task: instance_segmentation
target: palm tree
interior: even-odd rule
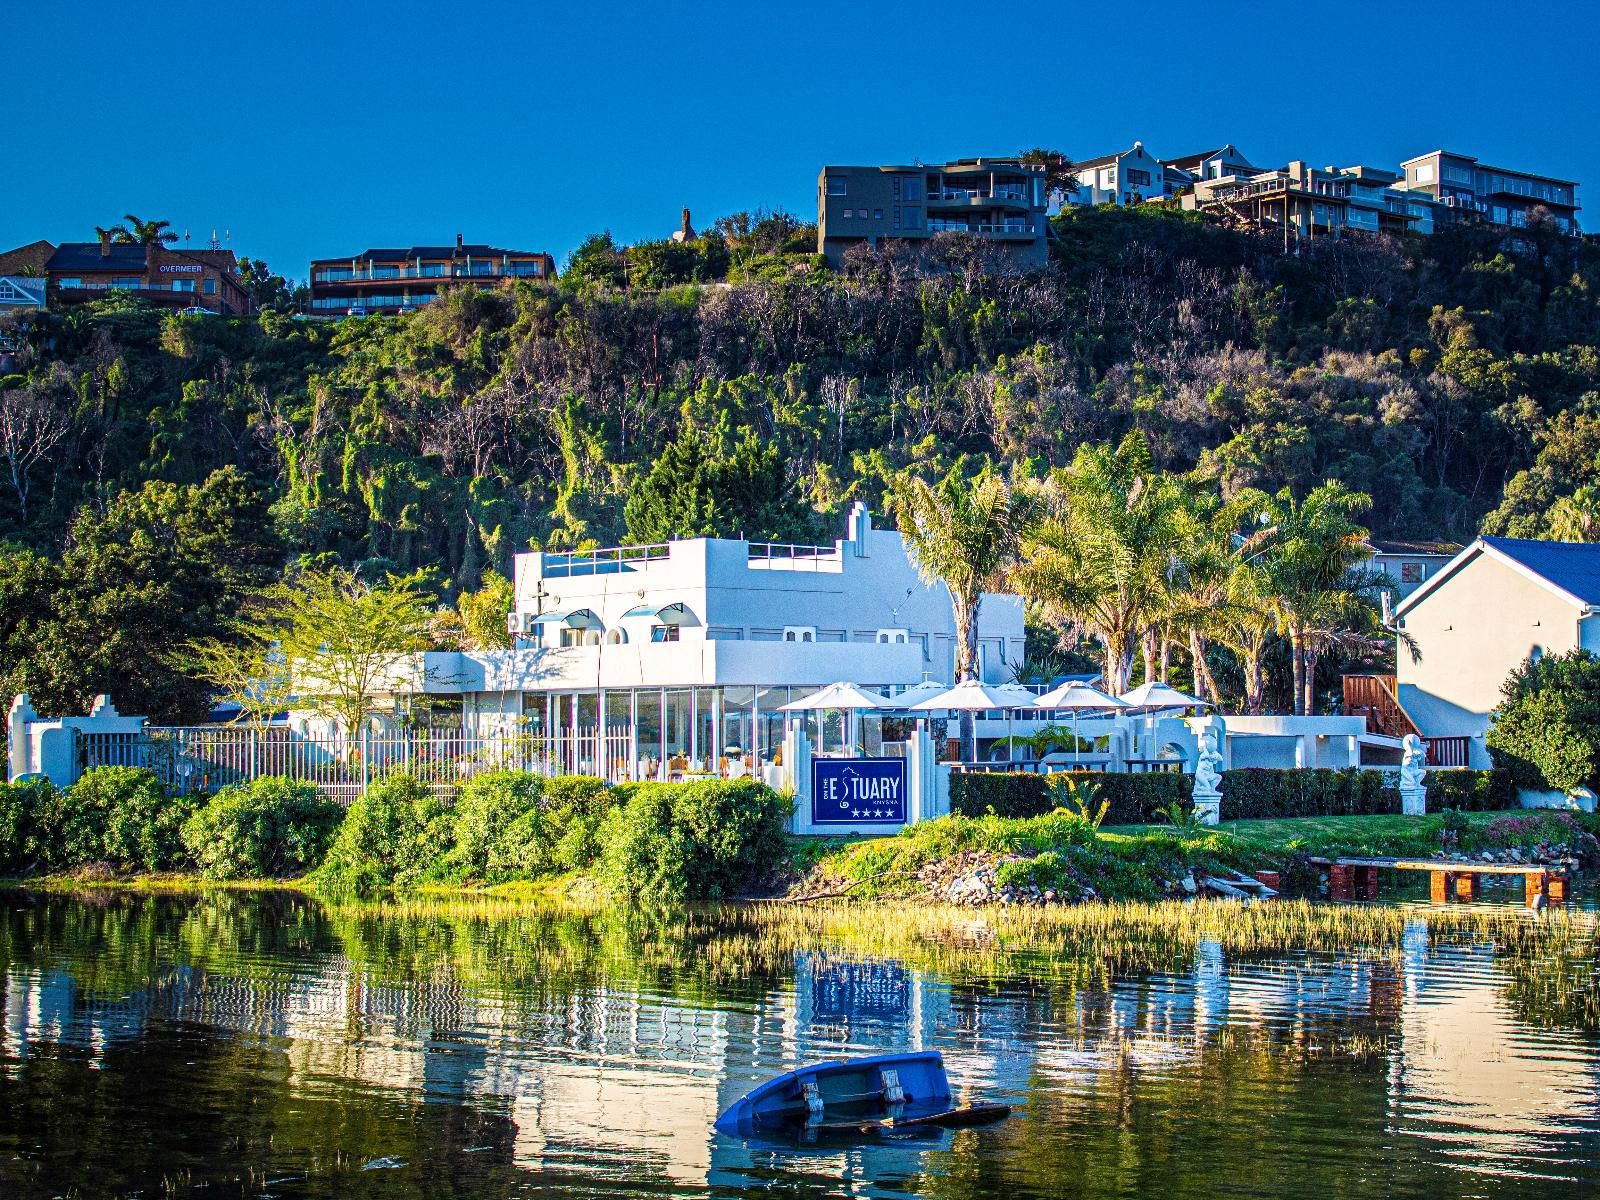
[[[123,223],[107,229],[96,227],[97,235],[109,234],[112,242],[134,244],[176,243],[180,236],[170,228],[171,222],[166,220],[144,220],[130,213],[123,216]]]
[[[962,460],[934,484],[907,472],[893,478],[889,484],[897,523],[916,568],[925,582],[942,582],[949,591],[956,634],[954,683],[978,678],[978,611],[984,591],[997,591],[1018,559],[1024,532],[1032,520],[1034,505],[1028,489],[1015,487],[986,463],[974,478],[965,477]],[[962,757],[967,762],[977,758],[972,715],[964,712],[961,719]]]
[[[1206,657],[1212,641],[1234,648],[1232,634],[1240,618],[1246,623],[1262,615],[1262,606],[1253,602],[1244,584],[1253,571],[1253,560],[1260,554],[1264,536],[1256,526],[1268,498],[1257,489],[1245,489],[1225,501],[1218,496],[1196,496],[1182,524],[1182,536],[1170,578],[1168,634],[1186,643],[1191,658],[1193,693],[1217,703],[1223,699]],[[1259,671],[1264,642],[1255,648],[1256,702],[1260,701]],[[1245,665],[1241,654],[1249,691],[1250,667]]]
[[[1372,573],[1356,570],[1365,559],[1367,530],[1354,519],[1371,506],[1370,497],[1328,480],[1298,502],[1288,488],[1279,492],[1265,508],[1268,524],[1264,562],[1277,627],[1290,639],[1295,715],[1309,715],[1314,707],[1314,670],[1320,654],[1340,644],[1342,635],[1373,623],[1360,616],[1357,609],[1371,607],[1364,598],[1376,580]]]
[[[1144,644],[1147,672],[1154,672],[1156,653],[1172,608],[1175,554],[1182,540],[1190,500],[1178,480],[1154,470],[1148,447],[1140,433],[1130,433],[1117,447],[1081,445],[1069,467],[1054,472],[1045,489],[1049,512],[1027,539],[1024,565],[1015,572],[1016,585],[1056,620],[1082,629],[1102,644],[1107,689],[1117,694],[1128,687],[1134,648]]]

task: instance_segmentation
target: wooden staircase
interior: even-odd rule
[[[1343,679],[1343,715],[1365,717],[1368,732],[1396,738],[1414,734],[1422,738],[1427,750],[1427,765],[1437,767],[1466,767],[1469,761],[1470,739],[1463,737],[1426,737],[1400,705],[1395,675],[1345,675]]]
[[[1412,734],[1422,736],[1420,731],[1401,706],[1397,694],[1396,678],[1392,675],[1345,675],[1343,679],[1343,713],[1348,716],[1361,716],[1365,718],[1368,732],[1398,738]]]

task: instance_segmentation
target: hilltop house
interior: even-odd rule
[[[1362,712],[1391,735],[1418,732],[1429,742],[1430,756],[1441,765],[1490,766],[1484,736],[1508,675],[1532,655],[1561,654],[1580,648],[1600,653],[1600,545],[1483,537],[1466,547],[1400,603],[1395,612],[1396,627],[1413,641],[1420,656],[1415,659],[1405,646],[1398,648],[1396,677],[1346,677],[1346,711]]]

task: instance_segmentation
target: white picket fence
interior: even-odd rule
[[[179,792],[207,792],[262,776],[283,776],[312,783],[331,798],[347,805],[377,781],[394,774],[412,775],[442,798],[452,798],[459,787],[474,775],[493,770],[520,770],[547,776],[583,774],[618,782],[641,777],[628,730],[588,728],[567,729],[550,736],[509,730],[483,735],[461,731],[413,731],[397,734],[366,734],[356,737],[313,737],[282,729],[258,730],[229,726],[149,727],[137,733],[78,732],[76,740],[77,773],[103,765],[148,768],[167,786]]]

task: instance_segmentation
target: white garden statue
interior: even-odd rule
[[[1209,725],[1199,732],[1199,752],[1194,777],[1193,798],[1195,814],[1204,825],[1216,825],[1220,819],[1220,811],[1223,756],[1219,748],[1217,730]]]
[[[1413,733],[1405,736],[1402,741],[1402,758],[1399,785],[1403,815],[1424,815],[1426,806],[1425,800],[1426,747],[1421,737]]]

